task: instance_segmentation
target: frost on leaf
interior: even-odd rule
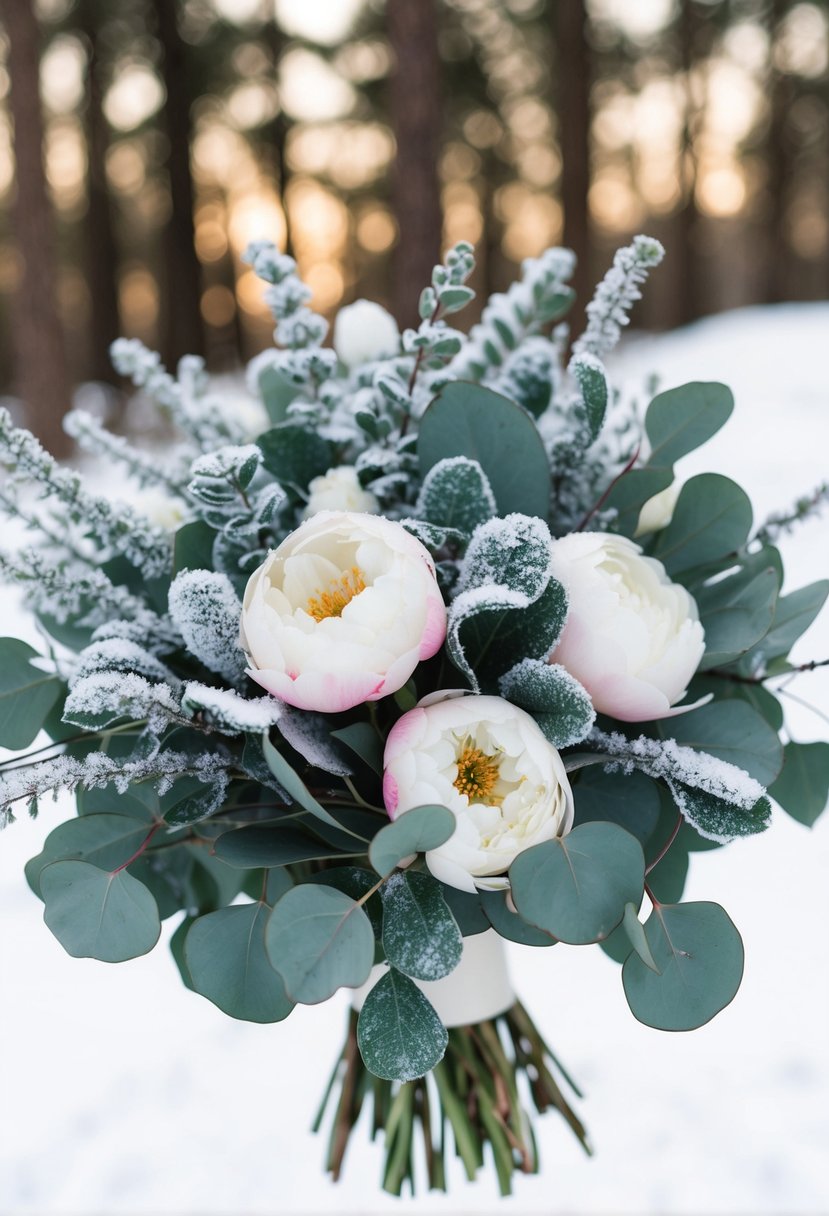
[[[500,678],[499,687],[502,696],[533,714],[546,737],[557,749],[571,746],[585,739],[594,725],[596,713],[588,693],[578,681],[560,665],[527,658],[521,661]]]
[[[160,727],[179,712],[179,703],[172,689],[165,683],[152,682],[143,676],[134,673],[111,670],[97,672],[76,680],[65,701],[62,721],[88,729],[100,729],[122,719],[137,721],[146,719]]]
[[[724,843],[738,836],[759,832],[767,828],[770,809],[763,786],[744,770],[715,756],[678,743],[674,740],[655,740],[643,736],[631,741],[618,732],[609,733],[594,729],[590,737],[591,743],[617,761],[627,770],[638,768],[653,778],[665,781],[683,815],[703,837]]]
[[[250,732],[260,734],[279,721],[283,708],[281,702],[272,697],[244,698],[231,689],[213,688],[198,682],[191,682],[186,685],[182,699],[182,710],[189,715],[200,714],[209,725],[228,735],[236,735]]]
[[[170,587],[169,598],[170,613],[188,648],[208,669],[222,676],[230,683],[236,683],[242,678],[245,668],[245,659],[239,644],[240,601],[228,578],[222,574],[199,571],[184,571],[177,576]]]

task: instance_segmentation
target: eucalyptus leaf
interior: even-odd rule
[[[428,407],[420,420],[417,447],[421,474],[425,476],[432,467],[445,458],[461,455],[477,461],[484,472],[494,493],[499,515],[517,512],[546,519],[549,511],[551,484],[549,463],[544,443],[532,418],[518,405],[484,387],[455,380],[446,385]]]
[[[644,928],[638,916],[638,911],[634,903],[628,903],[625,908],[625,912],[622,923],[622,927],[631,945],[638,956],[647,967],[658,974],[659,970],[648,943]]]
[[[399,814],[397,818],[382,828],[372,840],[369,849],[369,858],[374,869],[381,875],[389,874],[400,862],[414,854],[437,848],[451,837],[456,827],[455,815],[447,808],[439,805],[424,805]]]
[[[408,977],[391,968],[368,993],[359,1017],[357,1031],[359,1049],[366,1067],[377,1077],[405,1082],[424,1076],[443,1058],[448,1042],[447,1032],[426,996]]]
[[[802,743],[790,742],[784,747],[784,763],[779,776],[769,790],[770,795],[792,818],[809,827],[813,826],[826,807],[829,796],[829,743],[823,742]]]
[[[239,868],[271,868],[303,862],[341,856],[343,851],[338,847],[322,841],[293,827],[285,825],[251,825],[225,831],[215,840],[214,849],[216,856],[231,866]]]
[[[729,577],[697,591],[695,597],[704,629],[706,650],[699,667],[701,671],[725,665],[740,657],[765,636],[771,626],[780,585],[776,569],[771,565],[759,571],[752,567],[741,569]]]
[[[262,747],[265,760],[278,783],[299,806],[322,822],[349,835],[355,835],[317,801],[286,759],[271,742],[266,733],[262,738]]]
[[[334,449],[328,440],[301,425],[289,421],[277,425],[260,436],[257,442],[263,454],[263,462],[266,468],[284,488],[306,490],[311,480],[326,473],[334,463]]]
[[[283,981],[271,965],[265,949],[265,925],[269,911],[267,905],[257,902],[227,907],[200,917],[192,924],[184,944],[184,958],[193,988],[230,1016],[251,1022],[268,1023],[282,1021],[291,1011],[294,1005],[287,996]]]
[[[484,523],[496,513],[496,503],[488,478],[478,462],[461,455],[438,461],[425,476],[417,507],[417,514],[433,525],[457,530],[470,535],[480,524]]]
[[[752,523],[752,510],[750,501],[744,490],[733,481],[718,474],[707,473],[690,478],[681,489],[670,524],[657,534],[651,553],[663,563],[672,578],[694,568],[712,564],[740,551],[748,539]]]
[[[383,743],[377,732],[369,722],[357,722],[331,732],[333,738],[337,739],[356,755],[374,772],[378,775],[383,775]]]
[[[107,871],[115,869],[131,857],[147,837],[148,826],[146,821],[133,819],[121,814],[97,813],[73,818],[57,826],[46,838],[42,852],[26,864],[25,871],[28,883],[36,895],[40,896],[40,876],[44,867],[54,861],[72,859],[84,860]]]
[[[342,987],[359,987],[367,979],[374,960],[374,935],[368,917],[358,903],[340,891],[323,885],[304,884],[293,888],[274,905],[265,932],[266,949],[272,965],[282,978],[289,997],[300,1004],[316,1004],[326,1000]]]
[[[664,468],[633,468],[620,476],[610,488],[604,503],[605,508],[615,511],[612,529],[632,538],[637,529],[641,509],[648,500],[671,485],[674,479],[673,471],[670,467]]]
[[[381,887],[383,910],[383,946],[389,963],[404,974],[423,981],[435,981],[452,972],[461,959],[463,940],[456,922],[441,893],[441,886],[431,875],[407,871],[395,873]]]
[[[547,947],[556,944],[556,939],[550,934],[530,924],[508,906],[508,891],[482,891],[480,895],[480,901],[489,923],[502,938],[522,944],[537,947]]]
[[[644,927],[647,942],[659,973],[646,966],[636,953],[631,954],[624,966],[622,976],[626,998],[635,1017],[644,1024],[667,1031],[693,1030],[706,1023],[733,1000],[742,979],[744,954],[740,935],[723,908],[712,902],[656,906]]]
[[[147,888],[124,870],[112,873],[82,860],[59,860],[46,865],[40,873],[40,890],[45,903],[44,920],[51,931],[68,953],[75,957],[90,957],[109,962],[119,962],[148,953],[157,942],[161,927],[156,903]]]
[[[658,394],[651,402],[646,413],[645,426],[651,448],[649,464],[660,467],[672,465],[686,454],[702,445],[722,427],[733,412],[734,400],[730,389],[718,382],[691,382]]]
[[[782,746],[776,731],[769,724],[749,703],[740,699],[724,702],[713,702],[684,714],[657,723],[660,738],[675,739],[677,743],[708,753],[737,766],[747,772],[764,787],[768,787],[779,774],[783,759]]]
[[[644,881],[644,857],[640,843],[628,832],[612,823],[592,822],[575,828],[568,834],[532,847],[519,854],[509,871],[513,899],[519,914],[531,924],[570,944],[585,944],[605,938],[621,921],[627,902],[640,903]]]
[[[55,675],[32,667],[31,660],[40,657],[32,647],[16,638],[0,637],[0,746],[15,752],[29,746],[43,726],[51,710],[65,690],[64,683]]]
[[[633,835],[644,845],[656,827],[660,812],[660,800],[659,787],[655,781],[637,769],[628,774],[618,772],[606,773],[602,767],[597,766],[583,769],[573,787],[575,806],[575,825],[597,821],[605,821],[617,824]]]
[[[577,382],[582,398],[591,442],[596,440],[602,427],[606,414],[609,396],[609,385],[604,367],[595,356],[582,355],[576,357],[571,361],[569,370]]]

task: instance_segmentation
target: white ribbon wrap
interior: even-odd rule
[[[435,982],[413,981],[427,997],[447,1028],[473,1024],[488,1020],[506,1011],[515,1003],[515,996],[510,982],[503,939],[492,929],[484,933],[464,938],[462,955],[459,965],[447,976]],[[352,1005],[357,1012],[361,1009],[369,992],[386,971],[386,963],[373,967],[367,981],[353,992]]]

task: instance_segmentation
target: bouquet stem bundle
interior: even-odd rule
[[[451,1028],[445,1057],[428,1075],[403,1083],[375,1077],[363,1064],[357,1041],[358,1012],[350,1010],[345,1043],[332,1074],[313,1128],[319,1132],[327,1110],[334,1109],[325,1167],[335,1181],[340,1178],[350,1138],[366,1106],[373,1138],[384,1137],[383,1190],[399,1196],[407,1182],[414,1195],[420,1141],[429,1190],[447,1191],[446,1158],[451,1150],[459,1157],[470,1181],[484,1165],[488,1147],[492,1155],[501,1195],[511,1194],[514,1173],[538,1174],[540,1161],[528,1106],[540,1115],[553,1108],[562,1115],[586,1152],[591,1153],[586,1130],[564,1094],[564,1087],[581,1099],[582,1093],[545,1041],[524,1007],[517,1001],[507,1012],[476,1024]]]

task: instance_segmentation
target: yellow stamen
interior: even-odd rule
[[[356,565],[339,577],[331,580],[328,590],[318,589],[315,595],[308,599],[307,612],[318,622],[331,617],[340,617],[345,607],[358,595],[367,588],[362,572]]]
[[[457,759],[457,775],[453,784],[460,794],[467,797],[470,802],[485,803],[489,805],[499,805],[502,799],[492,795],[492,790],[499,777],[499,769],[497,758],[486,754],[480,748],[467,746]]]

